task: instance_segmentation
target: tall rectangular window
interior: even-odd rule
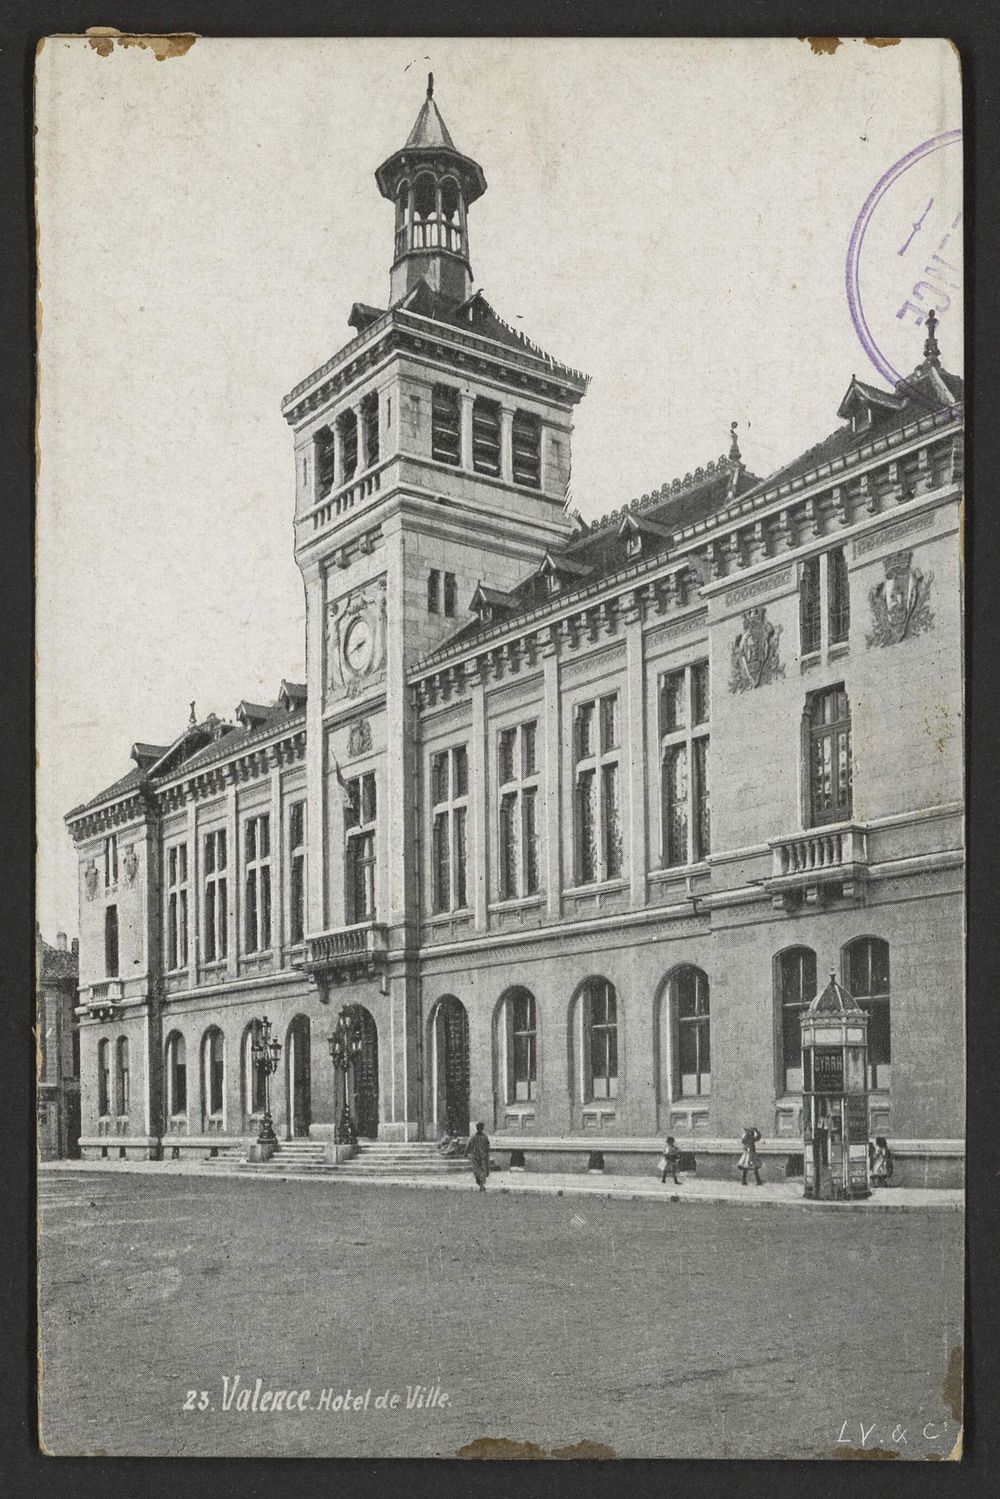
[[[363,426],[367,463],[369,467],[376,465],[380,460],[379,399],[377,392],[371,392],[361,402],[361,419]]]
[[[358,428],[357,415],[352,409],[341,414],[337,419],[337,424],[341,447],[341,482],[345,483],[353,477],[357,469],[358,459]]]
[[[314,457],[318,495],[322,497],[333,488],[336,476],[335,463],[335,444],[334,433],[328,426],[319,430],[313,439]]]
[[[167,969],[174,970],[186,967],[188,959],[188,870],[187,843],[180,843],[167,848]]]
[[[376,914],[376,853],[377,803],[376,778],[373,771],[347,781],[347,804],[345,808],[346,842],[345,861],[347,921],[351,924],[371,920]]]
[[[98,1043],[98,1114],[103,1117],[110,1115],[110,1043],[106,1038]]]
[[[432,834],[431,839],[432,869],[432,905],[435,913],[461,909],[467,906],[467,844],[468,760],[466,746],[462,745],[433,754],[431,761]]]
[[[500,404],[477,396],[473,405],[473,467],[476,472],[499,477],[501,469],[500,447],[501,433]]]
[[[225,959],[228,952],[227,861],[227,837],[225,828],[207,833],[204,838],[203,941],[204,962],[213,962]]]
[[[119,973],[119,937],[118,914],[117,905],[108,905],[105,910],[105,977],[117,977]]]
[[[845,549],[841,546],[827,554],[828,636],[830,644],[848,641],[850,625],[850,604],[849,583]]]
[[[538,825],[538,804],[537,721],[501,729],[498,742],[499,833],[498,852],[498,892],[500,899],[511,899],[536,893],[539,888]]]
[[[271,944],[271,888],[269,815],[262,814],[247,818],[244,827],[244,934],[245,952],[250,953],[269,950]]]
[[[104,838],[104,883],[106,889],[116,886],[118,879],[118,843],[117,834],[113,833]]]
[[[443,612],[446,617],[454,617],[457,609],[457,594],[456,577],[454,573],[446,571],[443,576]]]
[[[456,466],[460,463],[460,422],[458,390],[447,385],[435,385],[432,396],[432,456],[435,460]]]
[[[844,687],[840,685],[813,695],[808,711],[810,812],[812,826],[850,819],[852,808],[851,718],[848,699]]]
[[[659,712],[661,744],[661,828],[662,862],[664,867],[685,866],[705,858],[710,850],[710,807],[708,766],[710,703],[708,661],[701,661],[667,673],[660,680]]]
[[[801,565],[799,596],[800,616],[800,654],[807,655],[820,651],[821,642],[820,561],[818,557],[809,557]]]
[[[289,941],[294,945],[304,940],[306,901],[306,801],[296,801],[289,806],[288,838],[289,880]]]
[[[576,878],[579,885],[619,878],[622,867],[622,830],[620,796],[620,734],[618,693],[611,693],[591,702],[577,704],[574,717],[575,775],[574,785]]]
[[[427,584],[427,613],[436,615],[441,609],[441,574],[439,570],[431,568],[428,573]]]
[[[512,427],[513,477],[515,483],[535,488],[540,487],[541,471],[541,422],[535,414],[517,409],[514,414]]]

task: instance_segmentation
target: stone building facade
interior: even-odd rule
[[[36,928],[36,1047],[37,1069],[36,1094],[36,1136],[39,1157],[44,1160],[69,1157],[79,1153],[78,1142],[81,1130],[80,1099],[80,1052],[76,1013],[78,1005],[78,940],[68,946],[65,932],[58,932],[55,946],[44,941]]]
[[[361,1132],[399,1141],[435,1138],[483,1118],[499,1152],[522,1151],[528,1167],[572,1162],[641,1170],[667,1130],[698,1155],[699,1170],[729,1169],[735,1140],[752,1119],[782,1170],[801,1157],[799,1014],[833,971],[869,1014],[871,1128],[895,1142],[901,1178],[930,1183],[960,1179],[963,1151],[962,383],[943,368],[931,315],[920,364],[891,392],[851,379],[832,435],[763,480],[745,468],[734,429],[726,454],[587,525],[567,506],[572,422],[588,381],[511,329],[472,284],[468,211],[487,186],[480,167],[456,149],[430,91],[408,140],[375,174],[396,215],[388,307],[353,306],[351,341],[284,399],[296,469],[295,550],[307,597],[306,684],[283,683],[274,704],[240,703],[234,722],[194,716],[172,745],[133,745],[131,772],[66,819],[80,854],[83,1147],[86,1154],[178,1154],[239,1149],[258,1131],[264,1092],[250,1053],[253,1021],[266,1013],[283,1045],[271,1103],[279,1136],[332,1139],[339,1098],[326,1044],[341,1009],[354,1006],[365,1036],[352,1094]]]

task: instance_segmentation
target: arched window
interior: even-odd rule
[[[889,1089],[891,1081],[890,955],[888,943],[879,938],[861,937],[844,948],[842,973],[844,985],[868,1017],[867,1043],[868,1047],[869,1087],[873,1089]]]
[[[407,240],[407,233],[409,213],[410,190],[408,182],[404,181],[399,184],[396,198],[395,253],[397,258],[403,254],[408,247]]]
[[[794,947],[777,955],[774,963],[777,1088],[779,1095],[798,1093],[802,1091],[801,1015],[817,993],[817,965],[815,951],[806,947]]]
[[[432,176],[423,175],[417,179],[414,189],[413,202],[412,245],[413,249],[437,248],[439,236],[437,186]]]
[[[812,826],[843,821],[850,818],[852,811],[851,719],[848,698],[842,684],[812,695],[809,706],[809,761],[810,821]]]
[[[210,1118],[222,1116],[224,1111],[224,1039],[222,1031],[217,1027],[212,1027],[206,1032],[203,1043],[203,1094],[205,1115]]]
[[[440,197],[440,209],[442,224],[441,244],[443,248],[461,254],[463,247],[459,188],[453,178],[446,178],[441,182]]]
[[[99,1043],[97,1051],[98,1073],[98,1114],[102,1117],[110,1115],[110,1042],[105,1039]]]
[[[265,1076],[262,1068],[253,1056],[253,1044],[255,1033],[254,1025],[250,1024],[244,1032],[242,1047],[243,1061],[243,1111],[246,1116],[263,1115],[266,1106],[265,1099]]]
[[[580,992],[578,1001],[580,1061],[580,1071],[583,1101],[617,1098],[619,1091],[619,1072],[617,997],[615,987],[601,977],[587,981]]]
[[[704,971],[690,965],[682,965],[669,978],[668,990],[673,1032],[676,1037],[674,1071],[674,1097],[688,1097],[707,1095],[711,1090],[710,1014],[709,981]]]
[[[175,1031],[169,1036],[166,1047],[167,1113],[172,1116],[187,1114],[186,1046],[184,1037]]]
[[[127,1037],[119,1037],[116,1048],[116,1112],[119,1117],[128,1115],[130,1108],[129,1043]]]
[[[503,998],[498,1016],[498,1049],[499,1071],[504,1100],[508,1104],[532,1101],[537,1098],[537,1015],[534,995],[526,989],[518,987],[509,991]]]

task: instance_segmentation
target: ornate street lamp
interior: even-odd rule
[[[263,1070],[265,1085],[265,1109],[257,1144],[276,1146],[277,1138],[274,1132],[270,1103],[270,1079],[272,1074],[276,1072],[280,1061],[281,1043],[277,1038],[271,1039],[271,1022],[265,1014],[261,1020],[254,1020],[251,1045],[254,1064]]]
[[[345,1006],[340,1013],[335,1030],[328,1038],[331,1060],[335,1069],[343,1074],[342,1107],[340,1117],[335,1128],[335,1143],[354,1145],[357,1141],[357,1130],[350,1111],[348,1076],[351,1068],[360,1056],[363,1049],[363,1034],[360,1019],[355,1008]]]

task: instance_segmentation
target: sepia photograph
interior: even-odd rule
[[[123,35],[107,28],[43,39],[34,61],[37,282],[37,867],[38,1441],[51,1456],[959,1460],[963,1453],[965,1230],[964,308],[962,71],[951,41],[926,38],[231,38]]]

